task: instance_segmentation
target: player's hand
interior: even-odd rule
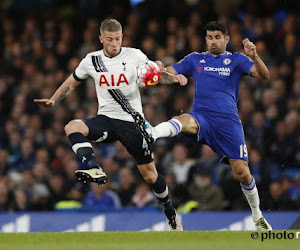
[[[55,101],[50,99],[34,99],[34,102],[38,104],[43,107],[53,107],[55,103]]]
[[[155,61],[155,62],[158,66],[160,69],[160,71],[164,71],[165,69],[164,64],[160,61]]]
[[[247,38],[242,41],[242,42],[244,46],[245,54],[251,58],[255,58],[253,57],[257,56],[256,47],[254,43],[252,42]]]
[[[187,83],[187,78],[183,75],[181,74],[177,74],[179,75],[174,75],[174,82],[176,82],[180,83],[181,86],[185,86]]]

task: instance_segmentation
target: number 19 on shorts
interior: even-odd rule
[[[241,158],[248,157],[247,147],[246,144],[242,144],[238,147],[240,148],[240,156]]]

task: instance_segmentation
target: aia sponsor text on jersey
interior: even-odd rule
[[[129,84],[129,83],[125,75],[126,74],[118,74],[120,75],[114,74],[109,75],[111,76],[107,75],[101,75],[100,77],[99,84],[100,86],[105,85],[109,87],[120,86],[122,84],[130,85]]]

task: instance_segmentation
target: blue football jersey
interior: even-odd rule
[[[196,52],[189,54],[180,61],[172,65],[178,74],[182,74],[188,76],[193,76],[195,87],[195,95],[192,112],[203,111],[211,112],[211,111],[238,115],[237,105],[240,79],[242,75],[250,75],[250,70],[254,63],[250,58],[240,53],[231,53],[226,51],[224,54],[219,55],[216,57],[207,52],[200,53]]]

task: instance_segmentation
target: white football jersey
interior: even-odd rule
[[[93,78],[95,83],[99,107],[98,110],[98,114],[102,114],[111,118],[128,121],[133,121],[132,115],[125,111],[128,108],[138,112],[143,115],[141,99],[139,89],[136,83],[137,75],[137,67],[142,63],[146,63],[148,60],[147,56],[138,49],[122,47],[120,53],[116,56],[111,58],[106,56],[103,50],[101,50],[89,53],[80,63],[73,74],[74,78],[79,81],[85,79],[89,76]]]

